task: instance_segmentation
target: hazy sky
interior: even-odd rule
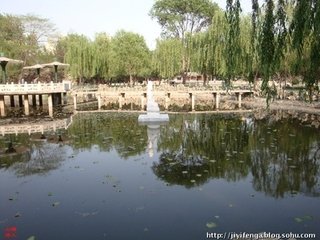
[[[18,15],[33,14],[49,19],[56,27],[59,32],[64,35],[74,32],[75,33],[83,34],[93,39],[96,32],[105,32],[113,36],[118,30],[122,29],[140,34],[144,36],[149,47],[154,49],[156,40],[160,35],[161,30],[156,20],[152,20],[148,14],[155,0],[66,0],[53,0],[49,1],[39,0],[2,0],[0,13],[5,13]],[[241,0],[242,7],[245,12],[249,12],[251,8],[251,0]],[[226,0],[215,0],[224,9]]]

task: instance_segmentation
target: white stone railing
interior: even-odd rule
[[[40,133],[49,132],[53,131],[54,132],[58,130],[59,129],[66,129],[71,125],[72,121],[72,116],[71,118],[60,120],[58,120],[47,122],[35,124],[31,123],[23,124],[13,124],[0,126],[0,134],[3,136],[9,134],[14,134],[18,135],[19,134],[26,133],[30,135],[32,133]]]
[[[11,95],[14,94],[33,94],[50,93],[54,93],[65,92],[70,89],[69,82],[56,83],[50,82],[52,83],[42,83],[38,82],[40,83],[30,84],[25,83],[23,84],[12,84],[14,83],[8,84],[0,84],[0,94],[4,95],[7,94]]]

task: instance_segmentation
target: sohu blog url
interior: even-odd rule
[[[258,240],[269,239],[316,239],[316,234],[312,233],[291,233],[293,232],[287,233],[272,233],[268,232],[256,233],[249,233],[243,232],[237,233],[233,232],[217,233],[208,233],[207,231],[207,239],[228,239],[232,240],[237,239]]]

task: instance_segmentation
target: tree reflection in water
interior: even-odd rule
[[[104,152],[116,151],[122,159],[132,159],[136,156],[147,154],[154,160],[152,170],[158,178],[170,185],[181,185],[189,188],[200,186],[213,179],[223,179],[229,181],[237,181],[247,178],[251,181],[254,189],[276,198],[281,198],[288,194],[298,193],[313,196],[320,196],[319,182],[320,148],[320,137],[319,130],[304,126],[293,120],[280,118],[260,120],[255,120],[254,115],[243,116],[235,115],[224,115],[202,114],[192,115],[182,114],[170,116],[170,123],[157,129],[149,129],[145,126],[139,126],[137,119],[138,114],[83,114],[75,117],[72,125],[62,135],[63,142],[58,144],[58,133],[54,142],[50,142],[50,137],[42,141],[31,141],[28,135],[15,136],[12,140],[13,145],[17,150],[17,154],[9,155],[2,154],[0,161],[1,167],[12,169],[17,175],[22,176],[32,174],[43,174],[58,167],[66,157],[66,146],[70,144],[75,154],[79,151],[89,151],[94,146]],[[2,150],[6,148],[9,141],[1,141],[0,146]],[[37,139],[41,138],[40,134]]]
[[[63,145],[57,143],[47,142],[47,140],[43,139],[36,134],[37,138],[25,134],[20,134],[16,136],[12,135],[8,136],[13,143],[13,146],[17,152],[9,154],[3,153],[0,155],[0,159],[1,167],[5,167],[10,170],[14,171],[17,176],[24,176],[36,174],[44,174],[54,169],[57,169],[65,158],[66,152]]]
[[[170,125],[162,129],[161,135],[158,145],[161,153],[159,161],[154,163],[152,168],[154,173],[161,179],[169,184],[183,185],[188,188],[201,185],[211,179],[223,178],[229,181],[237,181],[252,175],[254,189],[264,192],[268,195],[275,197],[282,197],[286,194],[299,193],[315,196],[319,196],[320,192],[319,187],[320,141],[319,134],[310,128],[299,126],[299,123],[286,119],[275,121],[269,121],[263,120],[255,121],[250,117],[206,115],[202,114],[193,116],[188,115],[172,116]]]

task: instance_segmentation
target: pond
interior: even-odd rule
[[[271,118],[256,121],[253,115],[215,114],[182,114],[170,115],[170,124],[157,126],[139,125],[137,121],[138,115],[126,113],[87,113],[74,116],[72,124],[67,130],[45,133],[46,140],[40,139],[41,134],[27,134],[4,136],[0,138],[0,148],[5,150],[7,142],[12,142],[14,147],[21,150],[14,154],[2,154],[0,160],[0,226],[4,239],[44,239],[48,240],[93,239],[206,239],[209,233],[258,233],[262,232],[281,233],[313,233],[320,237],[320,137],[319,130],[303,125],[291,119]]]

